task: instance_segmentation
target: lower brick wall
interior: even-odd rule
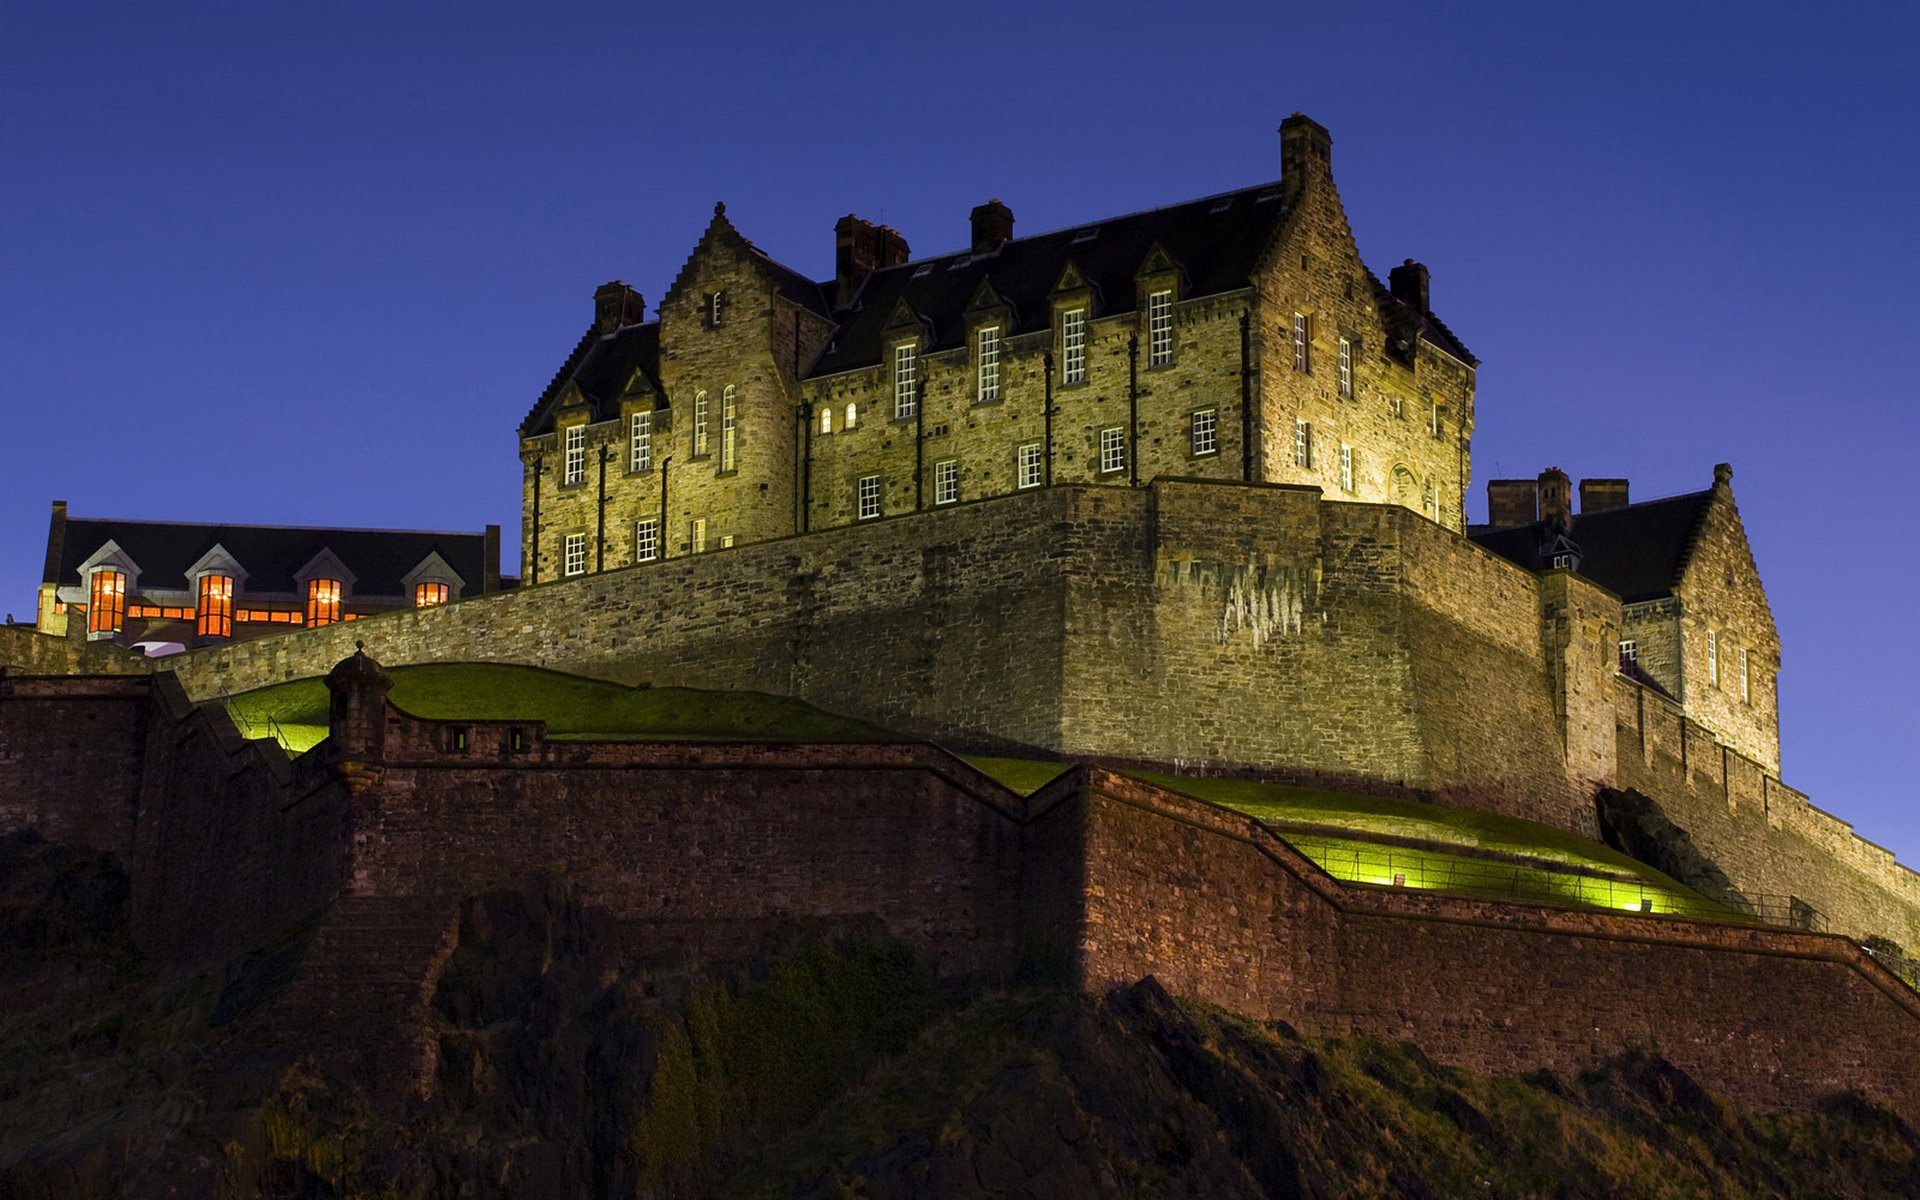
[[[52,841],[104,850],[127,860],[131,852],[152,693],[151,676],[66,678],[22,677],[0,672],[0,832],[30,828]]]

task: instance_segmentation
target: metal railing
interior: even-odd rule
[[[1336,880],[1386,887],[1571,904],[1620,912],[1687,916],[1721,920],[1750,920],[1816,932],[1826,932],[1826,918],[1794,896],[1755,896],[1749,904],[1724,904],[1641,881],[1428,851],[1419,851],[1347,840],[1290,835],[1276,830],[1285,841]]]
[[[227,714],[244,738],[250,740],[275,739],[283,749],[290,749],[290,743],[275,718],[270,715],[258,721],[249,718],[226,687],[222,685],[219,690],[219,698]]]

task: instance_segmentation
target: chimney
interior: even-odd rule
[[[1430,312],[1429,301],[1430,274],[1427,267],[1409,258],[1402,265],[1391,269],[1389,275],[1389,289],[1391,294],[1423,314]]]
[[[595,332],[605,335],[624,327],[644,323],[645,304],[641,295],[627,284],[617,280],[601,285],[594,293]]]
[[[1559,467],[1549,467],[1538,476],[1540,519],[1552,528],[1564,533],[1570,533],[1572,527],[1571,478]]]
[[[1538,482],[1532,479],[1496,479],[1488,481],[1489,524],[1494,527],[1528,525],[1538,520]]]
[[[910,247],[903,235],[898,231],[888,226],[879,226],[880,242],[880,268],[884,269],[904,265],[910,260]]]
[[[48,542],[42,582],[48,584],[71,582],[59,579],[59,569],[63,553],[68,517],[67,501],[55,499],[52,503]]]
[[[1279,128],[1281,139],[1282,185],[1285,198],[1289,204],[1293,203],[1305,188],[1309,178],[1325,179],[1330,177],[1331,136],[1325,128],[1297,111],[1284,120]]]
[[[992,252],[1013,237],[1014,216],[1009,207],[996,198],[973,209],[970,214],[972,235],[971,247],[974,253]]]
[[[850,303],[867,276],[880,266],[880,234],[875,226],[853,214],[847,214],[835,224],[836,267],[835,306],[843,307]]]
[[[1579,486],[1580,511],[1582,515],[1625,507],[1629,502],[1629,481],[1624,478],[1581,479]]]

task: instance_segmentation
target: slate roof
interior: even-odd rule
[[[1136,311],[1135,277],[1157,243],[1181,271],[1183,296],[1202,297],[1246,288],[1286,212],[1279,180],[1206,197],[1012,240],[985,254],[963,251],[914,261],[870,274],[848,307],[830,310],[825,298],[834,292],[833,280],[817,283],[768,256],[743,235],[739,240],[762,261],[781,296],[836,323],[838,330],[807,376],[829,375],[881,363],[885,331],[902,299],[929,327],[929,352],[960,347],[965,339],[965,313],[985,280],[1013,311],[1009,336],[1046,330],[1051,320],[1050,294],[1070,262],[1095,290],[1095,317]],[[615,416],[619,391],[637,365],[658,385],[659,335],[657,321],[602,336],[588,331],[521,424],[522,437],[550,431],[558,397],[569,380],[578,379],[599,421]],[[1437,317],[1415,310],[1369,272],[1368,279],[1393,337],[1414,333],[1470,366],[1478,361]]]
[[[68,517],[54,575],[42,582],[79,586],[78,567],[112,539],[139,568],[138,589],[185,590],[188,586],[186,572],[218,543],[248,573],[241,592],[294,592],[294,575],[323,549],[330,550],[355,577],[351,595],[401,597],[403,578],[432,553],[438,553],[466,583],[461,596],[481,594],[488,574],[484,533],[240,525],[200,525],[169,522],[78,518]]]
[[[1582,552],[1579,574],[1610,590],[1628,604],[1672,595],[1687,565],[1691,549],[1713,494],[1709,489],[1576,516],[1571,537]],[[1469,529],[1469,535],[1476,543],[1529,570],[1540,570],[1539,549],[1547,538],[1543,521],[1526,525]]]

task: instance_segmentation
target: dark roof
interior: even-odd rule
[[[590,327],[524,419],[520,430],[521,436],[531,436],[551,428],[558,399],[570,381],[577,382],[592,409],[594,421],[609,419],[617,414],[620,398],[636,369],[642,371],[656,390],[663,392],[659,382],[659,325],[657,321],[626,326],[603,336]]]
[[[1706,514],[1713,492],[1706,490],[1576,516],[1571,537],[1581,550],[1579,574],[1610,590],[1628,603],[1671,596],[1686,566],[1694,539]],[[1540,549],[1549,538],[1544,522],[1527,525],[1469,529],[1469,536],[1482,546],[1528,570],[1541,570]]]
[[[964,314],[985,279],[1013,311],[1011,334],[1048,329],[1052,318],[1050,294],[1070,261],[1096,290],[1095,315],[1127,313],[1136,310],[1135,277],[1157,242],[1182,272],[1182,292],[1189,297],[1210,295],[1248,287],[1258,260],[1269,245],[1285,208],[1278,180],[1178,204],[1009,241],[995,251],[977,256],[969,251],[910,262],[869,275],[850,307],[834,314],[842,328],[810,374],[831,374],[880,362],[884,331],[902,298],[929,326],[929,351],[960,347],[965,335]]]
[[[139,567],[138,587],[145,589],[186,589],[186,572],[218,543],[247,573],[245,592],[292,592],[295,588],[294,575],[324,549],[330,550],[355,577],[353,595],[402,596],[402,578],[435,552],[466,582],[462,595],[480,594],[488,576],[485,533],[317,528],[288,526],[210,525],[68,517],[56,576],[42,582],[79,585],[78,567],[111,540]]]

